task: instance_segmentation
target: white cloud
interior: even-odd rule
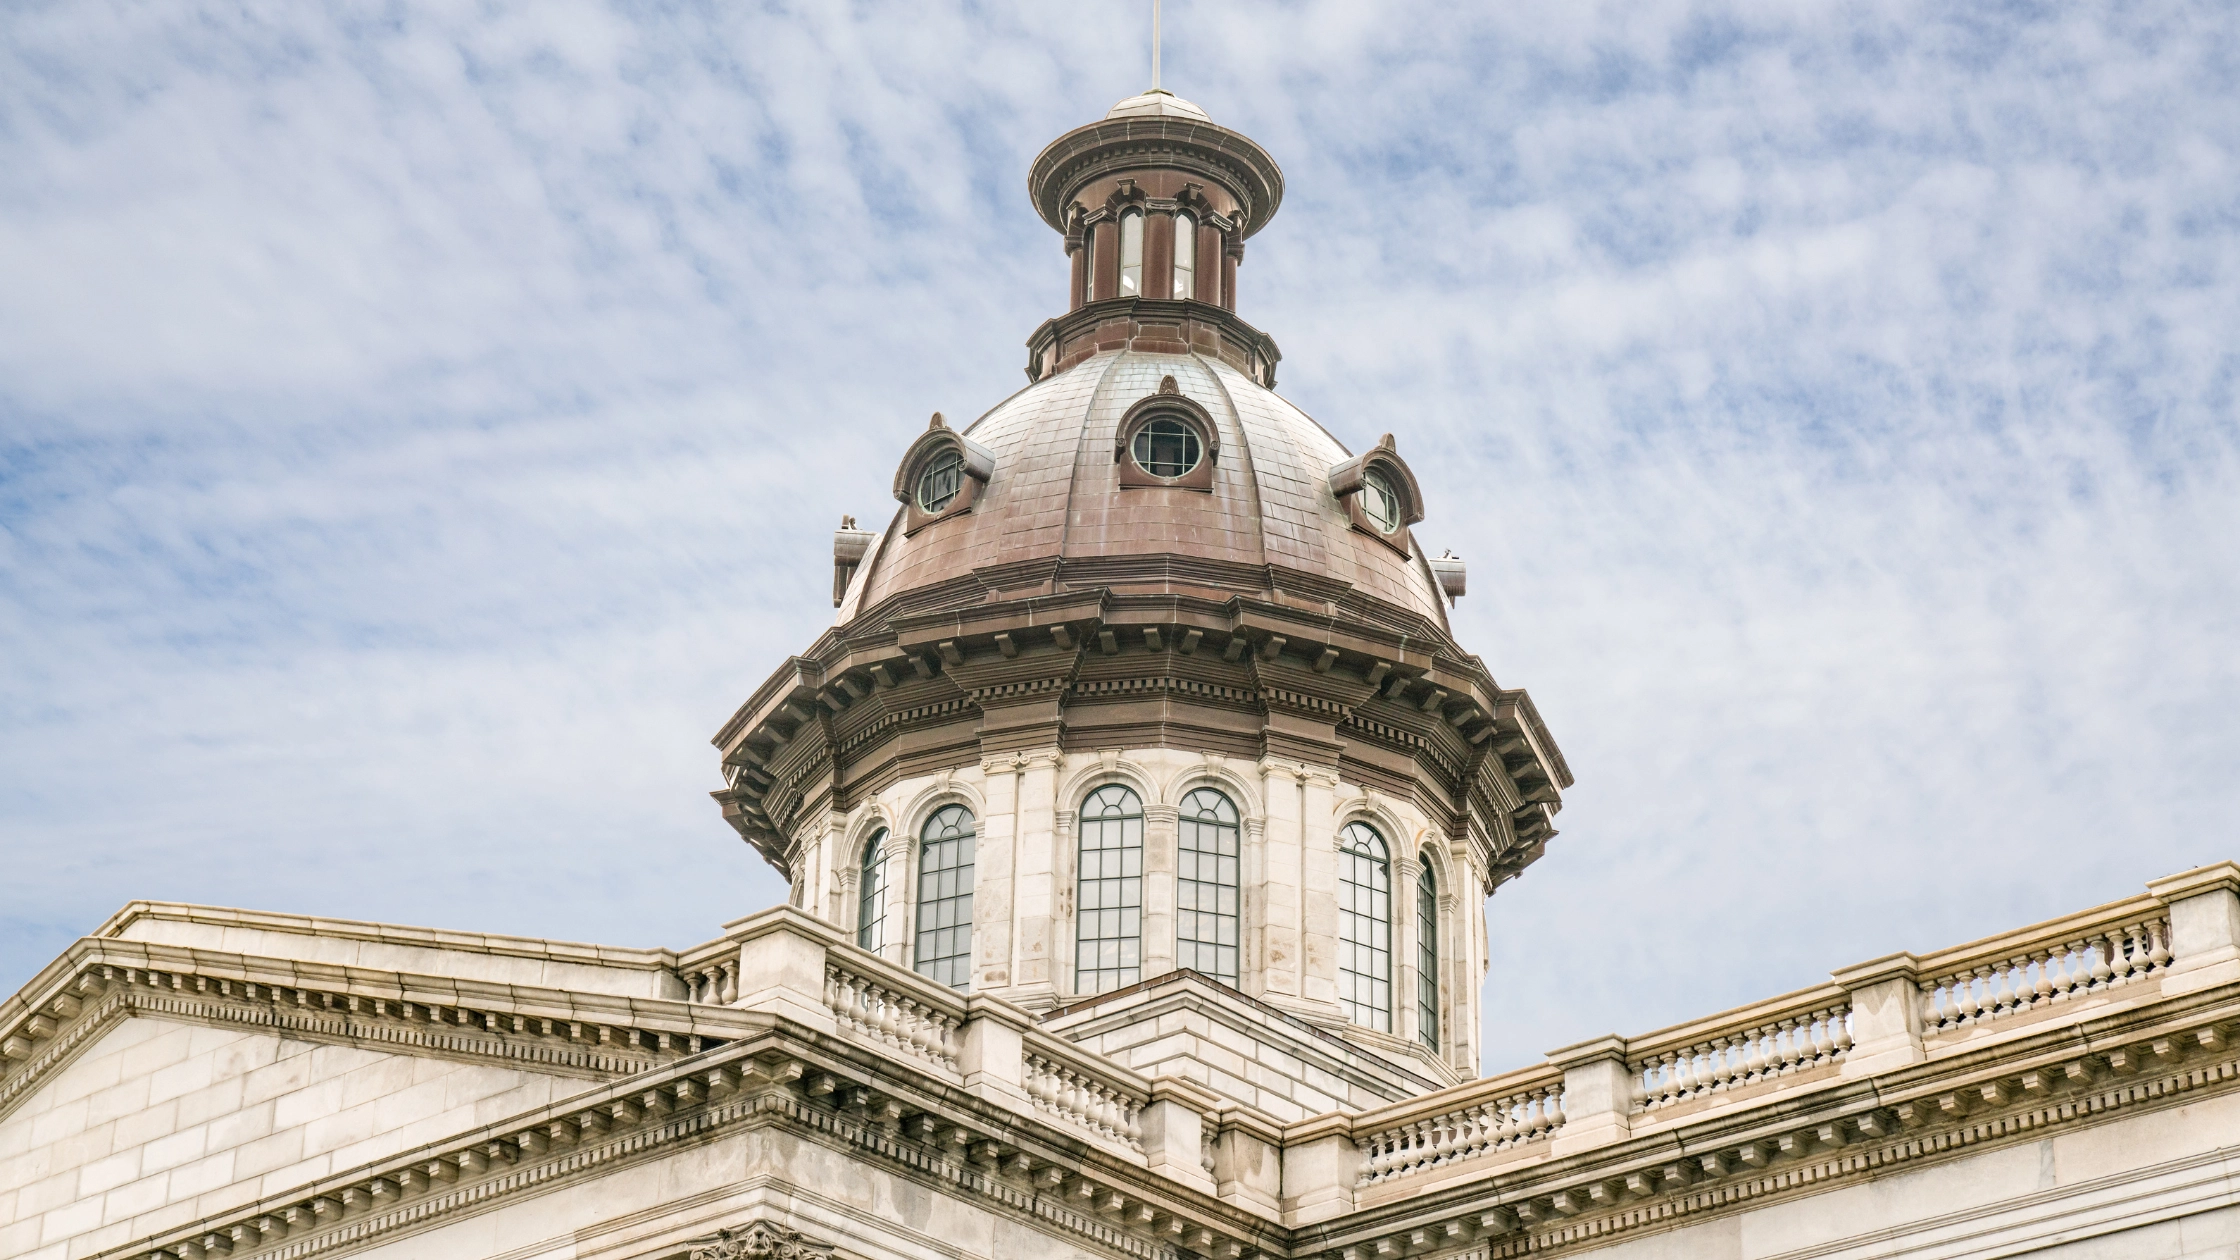
[[[1021,192],[1039,146],[1143,85],[1135,6],[767,5],[693,9],[72,5],[14,14],[0,37],[0,794],[0,967],[25,976],[127,897],[169,897],[639,943],[683,944],[780,893],[703,796],[717,781],[707,733],[826,617],[822,536],[843,512],[877,516],[894,455],[932,409],[967,417],[1017,388],[1024,338],[1063,294],[1063,258]],[[1638,1033],[1898,948],[1925,949],[2135,891],[2139,880],[2234,852],[2240,639],[2240,311],[2229,22],[2215,5],[2078,6],[2027,14],[1914,5],[1576,4],[1534,10],[1200,2],[1169,5],[1168,83],[1273,150],[1290,179],[1285,210],[1249,250],[1242,312],[1282,341],[1284,389],[1350,442],[1395,431],[1433,496],[1423,536],[1473,563],[1458,628],[1506,684],[1530,686],[1579,775],[1549,857],[1495,899],[1494,1066],[1606,1029]]]

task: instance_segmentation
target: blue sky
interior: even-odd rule
[[[10,989],[125,900],[142,896],[644,945],[694,943],[783,891],[716,815],[710,735],[739,699],[829,620],[829,533],[844,512],[884,520],[893,461],[930,411],[973,416],[1019,386],[1026,336],[1064,297],[1063,254],[1025,202],[1024,168],[1044,142],[1146,85],[1143,4],[15,5],[0,20],[0,925],[0,989]],[[1868,956],[1937,947],[2136,892],[2144,879],[2240,853],[2240,110],[2240,43],[2223,5],[1641,4],[1485,6],[1173,0],[1166,83],[1271,149],[1290,180],[1282,214],[1249,245],[1239,309],[1284,347],[1280,388],[1357,449],[1390,430],[1426,481],[1424,541],[1472,563],[1456,628],[1505,685],[1530,688],[1579,776],[1548,857],[1494,900],[1489,1067],[1609,1030],[1631,1034],[1808,983]]]

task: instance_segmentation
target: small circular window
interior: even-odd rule
[[[1133,436],[1132,451],[1135,461],[1146,473],[1163,478],[1174,478],[1189,473],[1198,465],[1202,456],[1202,445],[1196,429],[1178,420],[1162,417],[1149,421]]]
[[[1361,504],[1365,515],[1379,531],[1390,534],[1399,526],[1401,514],[1400,498],[1387,476],[1380,471],[1370,470],[1362,477]]]
[[[937,512],[944,509],[955,499],[961,488],[963,475],[963,459],[960,452],[952,449],[937,454],[925,468],[918,481],[917,496],[920,507],[927,512]]]

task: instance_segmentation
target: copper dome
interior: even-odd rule
[[[1305,413],[1219,357],[1129,349],[1098,353],[1032,384],[986,413],[961,435],[993,456],[992,467],[970,510],[909,529],[907,505],[870,549],[839,613],[844,624],[865,613],[898,615],[1094,585],[1119,590],[1202,590],[1209,594],[1241,593],[1319,607],[1349,591],[1445,632],[1445,605],[1430,566],[1398,530],[1399,546],[1359,527],[1332,487],[1332,473],[1350,461],[1350,452]],[[1164,380],[1213,422],[1211,487],[1123,486],[1120,425],[1132,407],[1157,395]]]

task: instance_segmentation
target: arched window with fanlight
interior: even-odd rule
[[[1365,822],[1353,822],[1339,836],[1339,1000],[1349,1022],[1383,1032],[1392,1032],[1391,883],[1389,849],[1380,834]]]
[[[1197,245],[1197,231],[1195,219],[1190,214],[1178,212],[1173,217],[1174,252],[1172,298],[1179,300],[1188,300],[1197,297],[1194,276]]]
[[[969,988],[972,941],[975,820],[971,810],[953,803],[935,812],[921,829],[915,970],[935,981],[959,989]]]
[[[1436,876],[1427,862],[1417,878],[1416,903],[1419,1037],[1426,1047],[1437,1053],[1441,1045],[1439,986],[1438,914]]]
[[[1178,859],[1176,905],[1176,964],[1234,987],[1240,983],[1240,832],[1238,811],[1228,797],[1215,789],[1200,787],[1185,795],[1179,807]]]
[[[1102,993],[1140,981],[1144,819],[1139,796],[1125,786],[1112,783],[1090,793],[1080,812],[1076,902],[1076,990],[1085,993]]]
[[[864,843],[859,870],[859,913],[856,944],[865,950],[878,951],[885,945],[885,914],[886,866],[884,849],[889,832],[881,827]]]
[[[1143,295],[1143,267],[1144,217],[1142,211],[1132,208],[1121,213],[1119,224],[1119,297],[1138,297]]]

